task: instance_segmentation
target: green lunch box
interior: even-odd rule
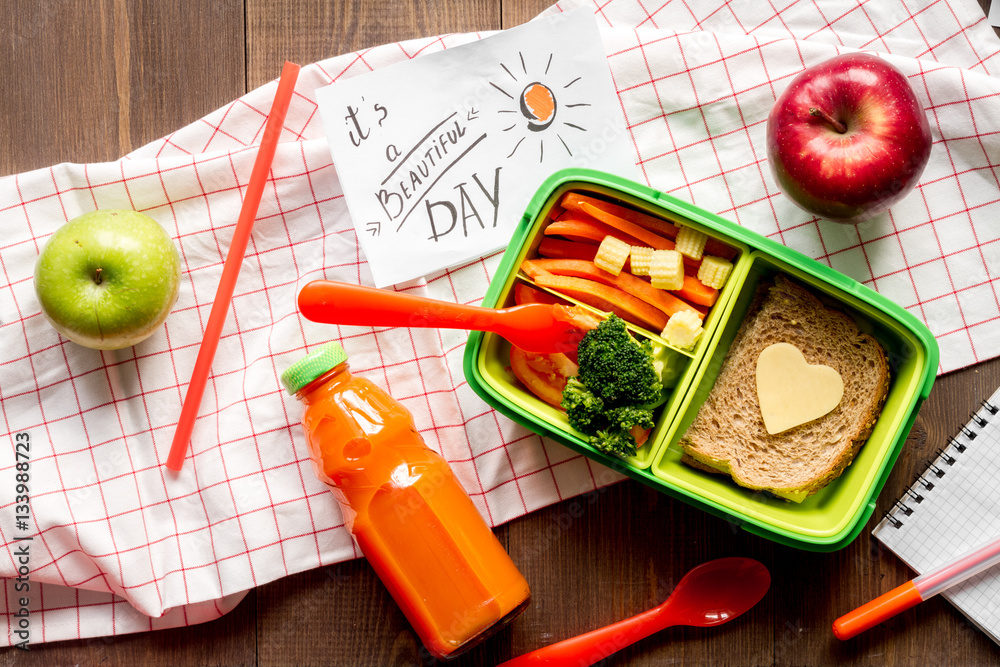
[[[522,260],[534,256],[551,212],[565,193],[572,192],[604,199],[677,224],[688,225],[735,249],[734,268],[703,324],[704,331],[691,351],[673,350],[669,361],[671,392],[656,414],[656,426],[636,456],[621,460],[588,446],[586,437],[571,428],[564,414],[523,389],[509,372],[510,345],[501,337],[492,333],[472,332],[463,358],[466,377],[477,394],[501,413],[541,435],[547,436],[590,458],[672,496],[711,513],[750,532],[790,546],[813,551],[833,551],[844,547],[857,537],[875,509],[876,500],[896,460],[920,406],[931,390],[938,364],[938,347],[928,328],[912,314],[866,286],[810,258],[718,216],[643,185],[602,172],[570,168],[553,174],[540,186],[517,227],[482,304],[490,308],[514,305],[514,286],[525,278],[518,273]],[[754,298],[757,285],[782,273],[805,285],[828,304],[850,315],[862,331],[872,334],[886,350],[892,380],[887,399],[869,439],[846,471],[822,490],[798,504],[736,485],[728,476],[707,473],[684,464],[677,444],[713,385],[727,351]],[[633,327],[633,333],[662,341],[656,333]]]

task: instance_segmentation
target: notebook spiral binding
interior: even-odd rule
[[[972,414],[967,422],[956,435],[949,438],[945,446],[936,450],[936,456],[928,461],[926,468],[906,490],[903,496],[895,500],[890,509],[883,514],[882,522],[887,522],[897,529],[903,526],[904,519],[912,514],[914,504],[920,504],[924,499],[924,494],[934,489],[934,479],[945,476],[949,467],[954,465],[960,455],[964,453],[971,442],[975,440],[978,431],[989,423],[990,418],[1000,413],[1000,406],[992,404],[987,399],[981,402],[982,409]],[[969,443],[963,442],[957,437],[963,435]]]

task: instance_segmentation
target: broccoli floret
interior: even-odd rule
[[[616,429],[600,430],[590,438],[589,443],[596,449],[605,453],[625,458],[635,455],[637,452],[636,442],[634,438],[630,433]]]
[[[579,379],[609,408],[624,405],[640,405],[654,402],[660,397],[663,387],[658,372],[654,366],[652,343],[646,339],[640,344],[627,331],[624,320],[612,314],[597,327],[587,332],[578,347]]]
[[[636,426],[649,429],[654,427],[653,413],[651,409],[635,406],[622,406],[605,412],[605,416],[612,427],[625,431],[627,431]]]
[[[584,434],[592,435],[608,425],[608,420],[604,413],[604,404],[602,400],[591,392],[577,377],[573,377],[568,380],[563,392],[562,406],[566,411],[571,426]]]
[[[649,429],[654,426],[652,405],[662,398],[663,386],[653,360],[653,349],[650,341],[638,342],[628,332],[622,319],[612,315],[596,328],[588,331],[578,347],[579,376],[569,379],[563,392],[562,406],[566,411],[571,426],[589,437],[590,445],[603,452],[623,457],[634,456],[638,446],[631,430],[635,427]]]
[[[637,442],[630,430],[636,426],[647,429],[653,427],[654,423],[651,409],[629,406],[611,409],[605,415],[609,423],[608,427],[600,430],[590,438],[590,444],[601,451],[623,457],[627,457],[635,455],[637,451]]]

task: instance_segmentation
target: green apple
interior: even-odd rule
[[[134,345],[149,336],[164,322],[177,298],[181,273],[180,259],[173,240],[158,223],[147,215],[134,211],[109,209],[90,212],[73,219],[58,229],[45,244],[35,264],[34,286],[43,314],[58,332],[78,344],[95,349],[118,349]]]

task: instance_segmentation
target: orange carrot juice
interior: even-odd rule
[[[346,353],[338,343],[328,343],[294,364],[281,376],[286,389],[305,404],[303,419],[315,472],[339,500],[347,523],[361,549],[429,651],[439,658],[449,658],[467,649],[521,611],[528,604],[530,593],[527,583],[486,523],[442,456],[428,448],[415,428],[410,412],[372,382],[350,374]]]

